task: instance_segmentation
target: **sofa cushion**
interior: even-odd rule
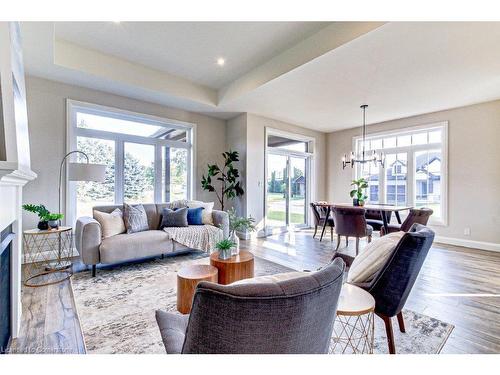
[[[188,208],[181,208],[173,210],[168,208],[164,208],[162,214],[162,220],[160,224],[160,230],[166,227],[188,227]]]
[[[144,206],[140,204],[132,206],[125,203],[124,206],[124,220],[128,235],[129,234],[149,230],[148,218]]]
[[[95,210],[93,211],[93,215],[94,219],[98,221],[101,226],[102,239],[126,232],[126,228],[124,223],[122,211],[118,208],[117,208],[110,213],[103,212]]]
[[[362,283],[370,281],[387,261],[395,249],[405,232],[395,232],[380,238],[367,245],[355,258],[349,270],[347,281],[350,283]]]
[[[202,207],[204,208],[202,212],[202,223],[206,225],[214,225],[213,216],[212,218],[214,203],[214,202],[191,201],[190,201],[188,201],[187,204],[189,208],[195,208]]]
[[[202,214],[204,207],[200,207],[196,208],[188,208],[187,211],[187,217],[188,225],[203,225]]]
[[[142,258],[171,252],[173,244],[168,234],[163,231],[157,230],[149,230],[130,234],[121,234],[103,239],[99,249],[100,255],[100,261],[103,263],[115,263],[127,260]]]

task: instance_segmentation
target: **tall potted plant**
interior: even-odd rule
[[[356,188],[350,191],[350,197],[353,198],[353,205],[356,206],[364,206],[365,202],[365,201],[368,197],[364,194],[364,189],[368,188],[368,181],[364,178],[360,178],[352,181],[351,186],[355,186]]]
[[[234,167],[234,163],[239,161],[239,156],[238,152],[229,150],[221,155],[224,157],[224,166],[220,167],[216,164],[208,164],[208,169],[207,176],[203,175],[201,183],[203,189],[215,193],[220,203],[222,211],[224,210],[225,200],[228,199],[233,199],[244,194],[244,191],[239,180],[239,173],[238,169]]]

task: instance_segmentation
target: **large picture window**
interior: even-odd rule
[[[447,123],[439,123],[409,129],[402,131],[394,131],[374,134],[366,138],[365,145],[366,150],[384,151],[385,157],[385,168],[369,163],[357,166],[355,170],[355,178],[364,177],[370,182],[367,191],[368,202],[396,205],[410,205],[418,208],[427,207],[435,210],[430,220],[435,224],[446,224],[447,218],[447,197],[446,193],[447,169],[446,151],[447,147]],[[357,152],[361,151],[362,145],[362,139],[354,138],[354,146]]]
[[[190,199],[192,195],[192,157],[195,125],[86,103],[68,100],[68,149],[84,151],[89,157],[90,162],[107,165],[106,178],[103,183],[89,182],[68,182],[67,211],[68,222],[73,222],[78,216],[92,216],[92,206],[104,204],[139,203],[158,203],[181,199]],[[84,162],[84,156],[76,153],[74,160]]]

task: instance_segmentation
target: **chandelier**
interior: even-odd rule
[[[365,143],[366,131],[366,108],[369,106],[365,104],[360,106],[363,111],[363,117],[362,140],[362,149],[361,154],[356,154],[352,150],[348,158],[346,154],[342,157],[342,165],[344,170],[347,165],[351,164],[351,168],[353,168],[355,163],[363,164],[373,162],[376,166],[378,162],[383,168],[385,163],[385,156],[382,152],[378,153],[374,150],[370,151],[365,151],[366,141]]]

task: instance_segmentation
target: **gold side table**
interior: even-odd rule
[[[374,343],[374,318],[375,300],[368,292],[359,287],[345,283],[342,288],[339,300],[336,319],[334,323],[334,327],[332,345],[330,349],[330,353],[337,354],[372,354]]]
[[[42,230],[34,229],[26,230],[23,232],[24,252],[24,285],[30,287],[38,287],[58,283],[71,277],[72,273],[72,264],[70,260],[72,253],[72,246],[73,240],[72,227],[65,227],[61,226],[57,229]]]

